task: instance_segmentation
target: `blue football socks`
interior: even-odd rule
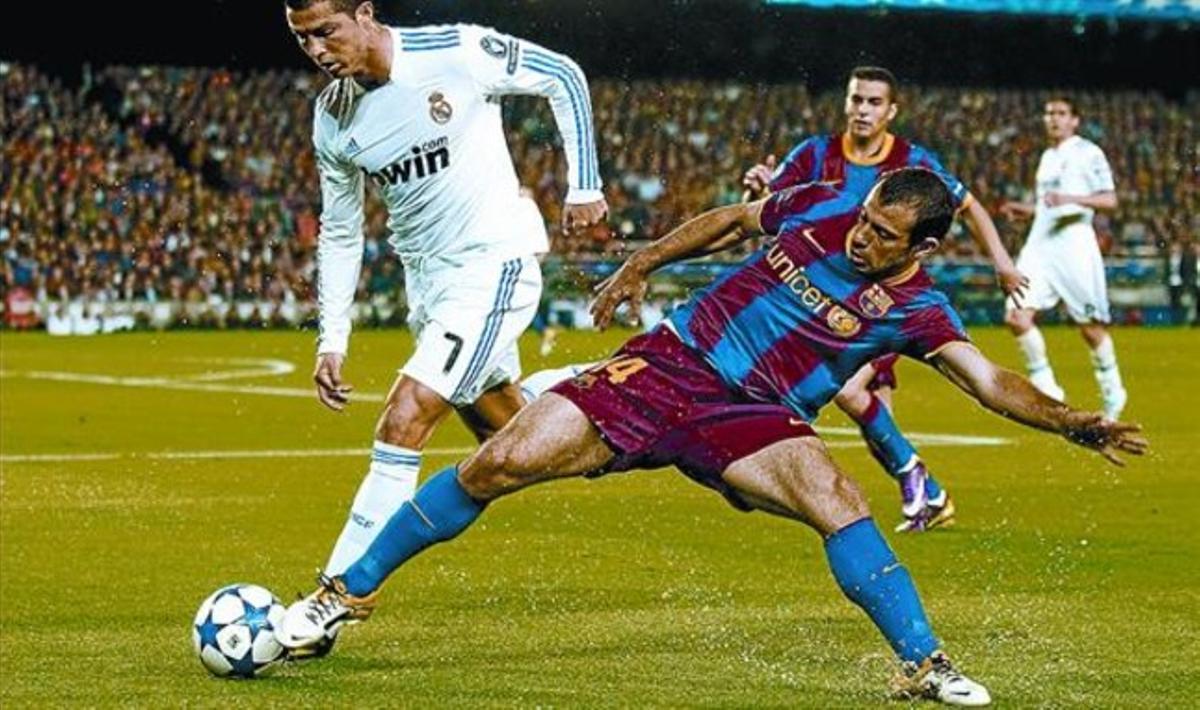
[[[899,479],[918,458],[916,450],[900,431],[888,408],[876,397],[872,396],[872,402],[862,417],[856,419],[873,455],[893,478]],[[941,487],[931,474],[926,479],[926,494],[931,499],[936,499],[941,493]]]
[[[406,503],[392,516],[361,558],[354,562],[342,576],[348,592],[355,596],[364,596],[378,589],[389,575],[407,560],[433,544],[453,539],[470,525],[484,509],[485,505],[469,496],[457,479],[457,467],[452,466],[439,471],[418,489],[412,500]]]
[[[839,530],[825,540],[825,548],[830,567],[837,582],[847,597],[866,612],[902,660],[919,663],[941,646],[932,631],[909,573],[897,560],[872,519],[867,517]]]

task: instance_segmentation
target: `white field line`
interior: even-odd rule
[[[255,377],[273,373],[239,371],[227,373],[208,373],[190,378],[177,379],[166,377],[130,377],[55,371],[0,371],[0,378],[16,378],[130,387],[273,396],[282,397],[315,398],[315,391],[311,388],[294,388],[251,385],[215,384],[209,382],[198,382],[197,379],[231,379],[235,377]],[[351,395],[354,401],[383,402],[385,398],[382,393],[356,392]]]
[[[98,452],[62,454],[0,454],[0,463],[60,463],[123,460],[223,460],[240,459],[369,457],[372,450],[368,448],[335,448],[327,449],[214,450],[148,452],[140,453]],[[474,447],[427,448],[423,453],[428,456],[462,456],[475,451]],[[857,439],[839,439],[824,441],[828,449],[854,449],[865,445]],[[982,445],[977,443],[959,443],[946,445],[975,446]]]
[[[239,365],[239,369],[173,377],[132,377],[60,371],[0,371],[1,378],[15,377],[41,380],[132,387],[306,398],[314,397],[313,389],[248,385],[214,384],[215,381],[255,377],[281,376],[294,372],[295,366],[286,360],[255,358],[203,359],[189,357],[189,361]],[[179,460],[326,457],[350,457],[369,456],[370,448],[339,448],[335,449],[300,449],[181,451],[139,453],[101,452],[50,454],[0,454],[0,463],[80,462],[122,459]],[[999,446],[1013,443],[1007,438],[916,432],[908,432],[907,436],[915,444],[923,446]],[[815,430],[822,435],[852,437],[848,440],[829,440],[825,442],[828,448],[853,448],[863,445],[858,439],[859,430],[848,427],[819,427]],[[473,448],[426,449],[428,455],[463,455],[469,453]],[[382,393],[355,392],[353,398],[358,401],[383,402],[385,397]]]
[[[328,457],[367,457],[373,451],[369,448],[338,448],[334,449],[285,449],[263,450],[214,450],[117,453],[119,452],[64,454],[28,454],[0,455],[0,463],[25,463],[99,461],[124,459],[131,460],[201,460]],[[453,455],[458,456],[467,454],[475,449],[469,447],[427,448],[423,453],[430,456]]]

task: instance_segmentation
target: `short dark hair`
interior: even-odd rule
[[[872,81],[881,82],[887,84],[889,89],[889,97],[892,102],[896,102],[898,97],[899,85],[895,75],[889,70],[885,68],[876,66],[864,66],[856,66],[850,73],[850,79],[857,79],[865,81]]]
[[[324,0],[329,2],[333,10],[337,12],[353,15],[359,6],[369,0]],[[293,10],[304,10],[309,8],[323,0],[285,0],[285,6]]]
[[[1080,113],[1076,104],[1075,100],[1068,96],[1063,94],[1055,94],[1050,96],[1046,99],[1045,104],[1054,103],[1063,103],[1067,105],[1072,116],[1080,117]]]
[[[940,243],[947,233],[955,216],[956,208],[952,195],[942,178],[929,169],[920,167],[905,167],[886,173],[881,179],[879,189],[880,204],[885,206],[899,203],[912,208],[916,214],[916,220],[910,232],[910,246],[915,246],[927,239],[932,239]]]

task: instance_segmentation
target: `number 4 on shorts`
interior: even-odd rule
[[[639,357],[625,357],[612,360],[603,365],[603,370],[611,383],[617,385],[623,384],[629,377],[648,366],[648,363],[643,359]]]

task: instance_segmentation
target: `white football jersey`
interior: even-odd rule
[[[544,96],[550,101],[568,162],[568,203],[585,203],[602,199],[588,86],[581,69],[569,58],[489,28],[462,24],[390,29],[394,45],[390,81],[368,91],[351,79],[333,80],[318,97],[314,113],[314,141],[322,192],[321,226],[318,249],[319,267],[320,352],[345,352],[350,330],[350,313],[361,264],[364,186],[370,183],[386,203],[391,246],[408,265],[433,256],[459,262],[480,258],[499,261],[546,251],[549,247],[543,225],[519,217],[526,210],[502,126],[500,95],[525,94]]]
[[[1043,203],[1047,194],[1053,192],[1075,195],[1090,195],[1115,189],[1112,172],[1104,153],[1095,143],[1076,135],[1044,151],[1039,162],[1036,177],[1036,210],[1029,236],[1029,242],[1050,239],[1072,232],[1094,236],[1091,227],[1094,210],[1077,204],[1068,204],[1051,207]]]

